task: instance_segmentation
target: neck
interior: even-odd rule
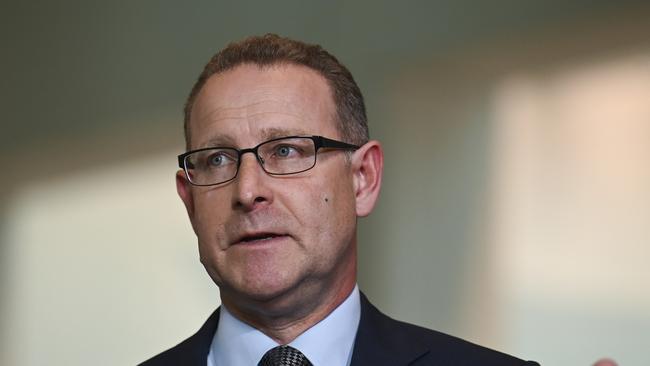
[[[314,325],[324,319],[348,297],[356,285],[356,276],[350,276],[342,282],[329,287],[331,291],[325,291],[319,286],[311,289],[307,286],[302,289],[301,293],[293,296],[286,295],[260,304],[246,304],[249,306],[242,306],[231,301],[229,297],[222,294],[222,302],[235,317],[257,329],[271,338],[279,344],[288,344]]]

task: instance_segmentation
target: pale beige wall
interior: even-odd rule
[[[393,91],[386,99],[390,132],[386,134],[386,186],[379,211],[362,226],[361,280],[372,297],[390,314],[465,337],[473,341],[551,365],[586,365],[607,354],[625,364],[645,364],[650,361],[643,345],[650,341],[650,268],[646,264],[650,256],[650,164],[650,45],[644,37],[648,25],[641,17],[622,25],[598,23],[582,24],[582,34],[573,33],[573,24],[535,35],[525,35],[464,50],[425,65],[420,64],[395,76],[386,89]]]
[[[194,333],[220,302],[217,289],[199,263],[195,239],[181,202],[175,195],[173,156],[179,149],[172,149],[150,156],[144,156],[119,164],[89,169],[62,177],[28,185],[16,192],[8,206],[8,220],[5,235],[8,281],[3,293],[4,301],[1,364],[9,365],[133,365],[179,342]]]
[[[506,79],[494,89],[494,128],[492,220],[490,245],[493,249],[492,266],[501,299],[496,314],[504,321],[508,344],[526,354],[536,353],[549,364],[584,364],[590,361],[587,355],[611,355],[624,365],[646,364],[650,359],[642,350],[650,340],[650,270],[647,262],[650,257],[650,102],[650,47],[543,71],[520,72]]]

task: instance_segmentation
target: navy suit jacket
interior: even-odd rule
[[[353,351],[351,366],[426,366],[533,366],[539,364],[529,361],[527,362],[499,352],[438,332],[395,320],[383,314],[361,294],[361,316]],[[176,346],[140,364],[142,366],[206,366],[210,346],[218,325],[219,308],[209,318],[197,333]]]

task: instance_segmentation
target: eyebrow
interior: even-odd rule
[[[261,140],[257,143],[260,143],[277,138],[289,136],[311,136],[311,134],[302,129],[291,128],[293,129],[274,127],[263,129],[260,134]],[[196,148],[217,147],[237,147],[237,144],[232,136],[228,135],[218,135],[211,138]],[[238,147],[241,148],[249,148],[247,147]]]
[[[213,137],[196,148],[221,147],[235,147],[236,145],[234,141],[230,136],[226,135],[220,135]]]
[[[270,127],[272,128],[263,129],[261,133],[262,140],[265,141],[272,139],[289,136],[306,136],[311,135],[301,129],[288,129],[284,128]]]

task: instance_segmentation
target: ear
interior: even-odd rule
[[[175,177],[176,183],[177,192],[179,196],[183,202],[186,208],[188,215],[193,227],[194,227],[194,201],[193,196],[191,191],[192,187],[185,174],[183,170],[178,170]]]
[[[374,139],[365,144],[354,153],[352,159],[353,178],[356,201],[356,214],[361,217],[369,215],[374,207],[379,195],[381,186],[383,167],[383,152],[380,143]]]

